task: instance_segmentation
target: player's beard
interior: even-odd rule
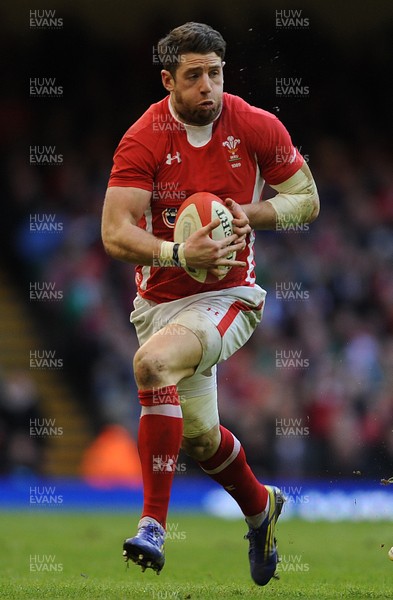
[[[174,95],[174,107],[179,119],[185,123],[191,125],[202,126],[213,122],[221,112],[222,104],[222,97],[208,100],[213,100],[214,104],[210,107],[203,108],[197,105],[191,105],[184,101],[179,93],[175,92]]]

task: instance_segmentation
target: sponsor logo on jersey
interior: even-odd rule
[[[241,166],[241,158],[238,152],[238,146],[241,142],[240,138],[236,138],[231,135],[221,144],[226,147],[229,155],[229,161],[231,164],[232,168],[236,168]]]
[[[181,158],[180,153],[178,150],[175,155],[173,155],[169,153],[167,155],[165,163],[168,165],[171,165],[173,161],[177,160],[177,164],[181,162]]]
[[[172,208],[167,208],[162,211],[162,217],[164,222],[166,226],[170,228],[174,228],[175,221],[178,209],[174,207],[170,207]]]

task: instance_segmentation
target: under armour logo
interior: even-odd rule
[[[153,456],[153,472],[171,472],[175,471],[176,465],[176,461],[177,457],[172,458],[167,455],[164,459],[162,455],[161,456]]]
[[[178,150],[174,156],[172,156],[169,152],[167,155],[166,164],[171,165],[174,160],[178,160],[177,161],[179,164],[181,161],[180,153]]]

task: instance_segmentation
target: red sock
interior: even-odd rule
[[[201,467],[210,477],[223,486],[226,490],[237,502],[245,516],[253,516],[263,512],[266,506],[268,498],[268,492],[264,486],[258,481],[247,463],[245,453],[240,443],[230,431],[220,425],[221,439],[220,445],[214,456],[207,460],[199,463]]]
[[[137,392],[142,408],[138,436],[138,447],[142,470],[144,493],[144,503],[142,517],[147,516],[154,518],[165,528],[172,484],[182,437],[183,424],[182,413],[176,386],[168,386]]]

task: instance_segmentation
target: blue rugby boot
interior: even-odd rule
[[[244,538],[249,540],[249,555],[250,569],[252,578],[257,585],[263,586],[267,584],[272,577],[279,578],[275,573],[278,560],[278,555],[276,545],[276,539],[274,535],[275,526],[281,512],[286,499],[278,487],[266,485],[269,495],[269,507],[268,514],[259,528],[251,528],[249,525],[249,531]]]
[[[165,561],[164,550],[165,530],[156,520],[149,517],[144,517],[139,521],[137,534],[135,537],[126,539],[123,545],[123,554],[125,561],[130,560],[142,567],[142,573],[147,568],[152,568],[158,575],[163,568]]]

